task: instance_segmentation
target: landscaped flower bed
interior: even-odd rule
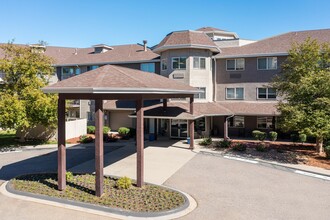
[[[115,208],[123,209],[131,211],[142,212],[156,212],[165,211],[177,208],[181,206],[185,203],[185,197],[180,193],[163,187],[152,185],[146,185],[141,188],[136,187],[134,184],[128,189],[120,189],[116,187],[116,179],[109,177],[104,177],[104,193],[102,197],[95,197],[95,176],[90,174],[75,174],[67,180],[67,187],[65,191],[57,191],[57,174],[30,174],[28,175],[24,175],[11,180],[12,187],[16,190],[27,192],[76,201],[88,203]]]

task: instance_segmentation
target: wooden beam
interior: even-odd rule
[[[190,138],[190,149],[194,149],[194,120],[189,120],[189,126],[190,136],[189,134]],[[189,103],[190,105],[189,104],[190,108],[190,114],[192,114],[193,116],[194,112],[194,107],[193,109],[194,105],[193,107],[194,101],[194,97],[190,97]]]
[[[104,176],[103,172],[104,164],[104,156],[103,135],[103,101],[102,99],[99,99],[95,100],[95,170],[96,174],[95,187],[96,196],[102,196],[103,192],[103,182]]]
[[[137,156],[137,186],[141,188],[144,184],[144,121],[143,102],[143,98],[136,100],[136,111],[137,117],[136,128]]]
[[[66,186],[66,153],[65,138],[66,134],[65,127],[65,99],[60,95],[59,94],[58,103],[58,190],[65,190]]]

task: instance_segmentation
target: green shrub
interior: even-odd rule
[[[73,177],[73,173],[71,172],[66,172],[66,181],[72,181],[74,176]]]
[[[212,144],[212,138],[210,137],[205,137],[207,138],[203,138],[201,142],[200,141],[199,145],[206,146]]]
[[[269,137],[271,141],[276,141],[277,140],[277,136],[278,136],[277,132],[274,131],[270,131],[272,132],[269,132]]]
[[[87,133],[90,134],[95,134],[95,126],[87,126]]]
[[[129,178],[125,176],[120,178],[116,181],[116,187],[119,189],[127,189],[131,187],[132,185],[132,180]]]
[[[241,143],[236,143],[233,147],[233,149],[234,151],[238,151],[243,152],[241,151],[246,151],[247,146],[245,144]]]
[[[121,127],[118,129],[118,133],[123,136],[125,136],[129,134],[130,130],[130,129],[125,127]]]
[[[255,139],[260,141],[264,141],[266,139],[267,135],[265,132],[262,132],[258,130],[254,130],[253,132],[252,130],[252,134]]]
[[[103,129],[103,134],[108,134],[110,131],[111,130],[110,127],[104,126]]]
[[[298,139],[299,137],[299,142],[303,143],[306,142],[307,138],[307,135],[305,134],[299,134]]]
[[[264,143],[258,143],[255,148],[257,151],[261,152],[265,152],[267,148],[266,144]]]
[[[83,135],[79,137],[79,142],[82,143],[89,143],[93,142],[93,138],[89,136],[85,135]]]
[[[330,145],[328,145],[324,147],[324,152],[325,150],[326,156],[329,160],[330,158]]]
[[[216,143],[216,147],[221,148],[229,148],[231,145],[231,141],[229,140],[222,140],[224,141],[219,141]]]
[[[257,140],[259,140],[258,137],[259,139],[259,135],[260,131],[258,130],[253,130],[252,132],[252,136]]]

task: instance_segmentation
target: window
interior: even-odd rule
[[[205,131],[205,117],[197,119],[195,121],[194,127],[196,132],[197,130],[197,134],[198,133],[202,131]]]
[[[155,73],[155,63],[143,63],[140,65],[140,69],[143,71],[148,72]]]
[[[205,69],[206,67],[206,58],[204,57],[194,57],[193,60],[193,68],[196,69]]]
[[[266,57],[264,58],[258,58],[257,61],[258,70],[270,70],[277,69],[277,57]]]
[[[204,87],[197,87],[197,89],[202,90],[202,92],[198,94],[196,94],[195,93],[194,98],[199,99],[205,99],[206,97],[206,88]]]
[[[167,70],[167,59],[162,59],[161,62],[161,70]]]
[[[258,88],[257,91],[257,95],[258,99],[276,99],[276,89],[272,88]]]
[[[95,121],[95,113],[93,112],[87,112],[87,120],[90,121]]]
[[[244,128],[244,116],[235,116],[229,119],[229,127],[238,128]]]
[[[72,77],[76,75],[79,75],[81,72],[80,68],[76,67],[63,67],[62,69],[62,73],[61,80],[66,79]]]
[[[186,57],[173,57],[172,60],[172,69],[186,69]]]
[[[269,129],[274,127],[273,124],[273,117],[257,117],[257,128],[260,129]]]
[[[226,88],[226,99],[244,99],[244,88]]]
[[[93,66],[87,66],[87,71],[93,70],[98,68],[100,66],[96,65],[91,65]]]
[[[226,61],[226,65],[227,71],[231,71],[244,70],[245,66],[245,60],[242,58],[238,59],[227,59]]]

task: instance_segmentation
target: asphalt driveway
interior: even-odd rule
[[[259,165],[236,161],[231,160],[220,157],[198,154],[170,178],[164,184],[186,192],[193,196],[197,201],[198,205],[197,209],[181,219],[211,220],[216,219],[251,219],[255,220],[262,219],[319,219],[329,219],[330,201],[330,181],[321,180]]]

